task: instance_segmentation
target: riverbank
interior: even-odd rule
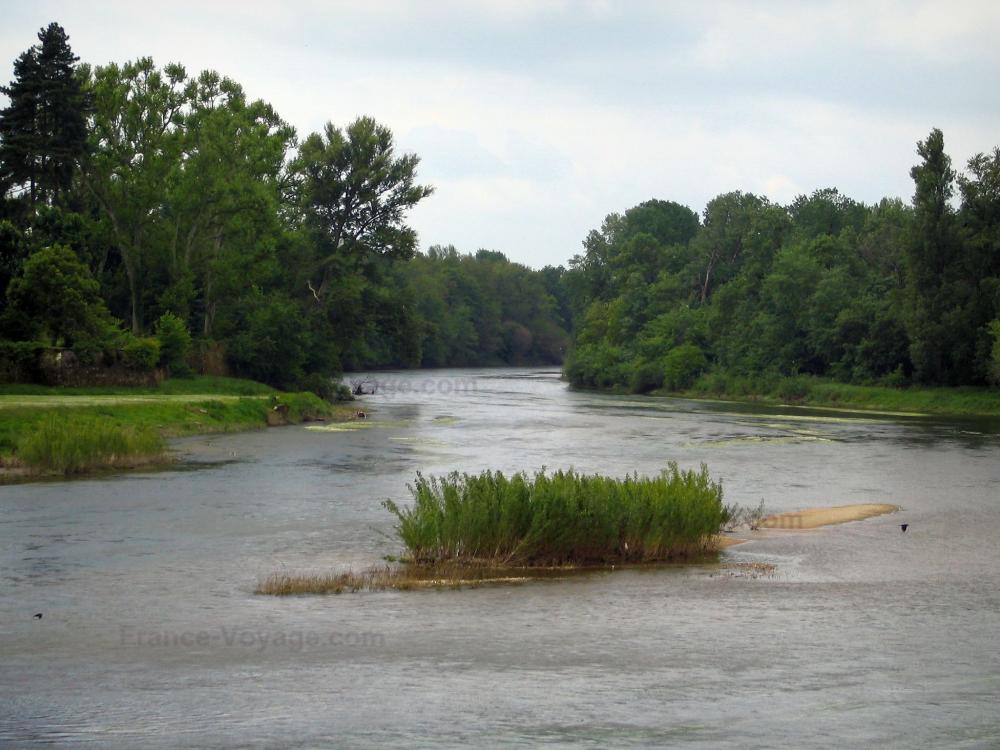
[[[780,379],[750,378],[713,374],[701,377],[691,388],[678,391],[657,390],[651,394],[687,398],[727,400],[767,404],[856,409],[868,411],[893,412],[908,415],[989,416],[1000,417],[1000,389],[968,386],[951,388],[937,387],[899,387],[855,385],[806,376]]]
[[[0,483],[133,467],[169,462],[165,440],[188,435],[253,430],[275,425],[324,420],[350,420],[356,408],[346,404],[331,404],[308,392],[294,393],[281,392],[259,383],[237,379],[201,377],[183,380],[167,380],[158,388],[47,388],[36,386],[5,386],[0,389]]]

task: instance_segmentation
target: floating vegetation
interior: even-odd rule
[[[374,426],[376,423],[368,421],[357,420],[335,423],[313,424],[306,425],[304,429],[319,432],[349,432],[368,428]]]
[[[747,444],[794,444],[812,442],[834,442],[831,438],[814,435],[799,434],[789,435],[753,435],[743,435],[724,438],[688,442],[685,447],[726,447]]]
[[[727,562],[720,566],[721,575],[727,577],[756,579],[764,577],[773,577],[777,570],[777,566],[771,563],[759,562]],[[720,574],[713,574],[709,577],[716,577]]]

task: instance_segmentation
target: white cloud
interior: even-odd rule
[[[159,63],[180,59],[192,72],[210,66],[242,82],[250,95],[266,99],[302,133],[368,113],[393,128],[399,148],[421,154],[421,178],[439,189],[411,215],[424,243],[453,243],[464,249],[492,247],[533,265],[565,262],[603,216],[655,196],[678,201],[700,211],[709,199],[731,189],[751,190],[783,202],[827,186],[869,203],[887,194],[909,198],[915,141],[940,126],[956,165],[1000,141],[1000,102],[990,95],[1000,70],[1000,6],[992,3],[790,2],[709,4],[578,2],[409,2],[386,0],[368,3],[177,3],[152,7],[122,2],[91,7],[59,1],[12,7],[0,35],[0,61],[10,61],[33,41],[37,28],[55,17],[65,25],[77,54],[94,63],[152,54]]]

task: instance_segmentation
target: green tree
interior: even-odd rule
[[[175,375],[181,372],[189,372],[186,359],[191,350],[192,342],[191,336],[183,320],[170,312],[163,314],[158,320],[155,327],[155,333],[160,345],[159,358],[159,363],[171,369]]]
[[[956,359],[961,358],[962,340],[966,334],[959,329],[961,323],[955,314],[959,301],[954,294],[955,258],[958,248],[954,210],[949,203],[954,191],[955,172],[945,151],[942,131],[934,128],[925,141],[918,142],[917,151],[923,161],[910,170],[915,184],[913,233],[908,244],[907,269],[908,315],[907,326],[911,344],[910,352],[917,380],[929,383],[953,384],[959,374]]]
[[[143,330],[143,306],[146,281],[144,273],[155,245],[157,232],[163,232],[162,215],[168,178],[177,165],[181,151],[184,108],[194,93],[195,85],[189,82],[183,66],[172,64],[160,71],[148,57],[120,66],[114,63],[95,69],[90,84],[94,104],[90,150],[83,172],[85,183],[110,225],[115,247],[121,257],[128,283],[130,328],[136,336]]]
[[[23,194],[32,208],[39,202],[53,203],[64,202],[71,189],[73,177],[86,146],[86,116],[88,100],[76,72],[77,57],[72,53],[65,30],[55,22],[38,33],[39,43],[26,51],[14,62],[14,81],[0,89],[11,101],[0,113],[0,193],[11,191]]]
[[[353,270],[361,262],[374,255],[405,259],[411,257],[416,247],[416,233],[404,223],[406,212],[433,191],[432,187],[416,184],[416,168],[420,159],[414,154],[395,155],[392,132],[369,117],[361,117],[342,130],[327,122],[323,135],[312,133],[302,144],[296,165],[302,177],[301,193],[306,222],[316,246],[316,282],[308,285],[319,302],[339,275]]]
[[[55,345],[71,346],[84,340],[106,342],[113,336],[116,326],[100,294],[99,286],[84,263],[66,246],[53,246],[34,253],[25,261],[21,274],[12,281],[7,291],[8,303],[7,315],[16,315],[27,327],[21,337],[42,340]]]

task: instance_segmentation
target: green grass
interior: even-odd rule
[[[196,378],[189,380],[166,381],[160,389],[47,389],[25,388],[25,394],[11,394],[6,386],[0,400],[0,466],[25,467],[36,473],[68,473],[74,473],[149,461],[150,436],[160,439],[196,434],[260,429],[268,425],[269,415],[274,421],[273,404],[287,405],[287,422],[295,423],[311,419],[348,419],[355,407],[330,404],[311,393],[280,393],[254,382],[220,378]],[[124,442],[116,443],[111,434],[120,433]],[[67,444],[79,443],[79,448],[67,448]],[[205,388],[214,388],[217,393],[205,393]],[[258,394],[240,396],[241,391]],[[156,452],[162,455],[162,445]],[[88,456],[90,460],[76,460]]]
[[[164,440],[157,432],[149,428],[123,427],[91,415],[63,415],[47,414],[33,430],[18,444],[18,456],[21,463],[34,470],[68,475],[96,469],[128,467],[164,459]]]
[[[488,471],[476,476],[454,473],[443,478],[428,479],[419,475],[411,489],[413,505],[405,508],[386,500],[385,507],[398,518],[397,533],[413,564],[437,564],[453,562],[500,567],[578,565],[666,561],[713,551],[714,537],[732,513],[722,502],[722,487],[710,479],[705,466],[699,472],[681,471],[673,464],[657,478],[631,476],[624,479],[579,474],[571,470],[506,477],[501,473]]]
[[[108,386],[76,388],[21,384],[0,384],[0,396],[16,396],[20,395],[43,396],[102,396],[119,395],[126,396],[149,395],[204,395],[208,394],[236,396],[268,395],[277,392],[274,388],[252,380],[213,376],[198,376],[190,378],[177,378],[165,380],[158,386]]]
[[[722,398],[780,404],[795,404],[825,407],[962,416],[1000,416],[1000,389],[981,387],[898,387],[855,385],[807,376],[780,378],[731,376],[713,373],[702,377],[689,389],[668,394],[692,397]]]

